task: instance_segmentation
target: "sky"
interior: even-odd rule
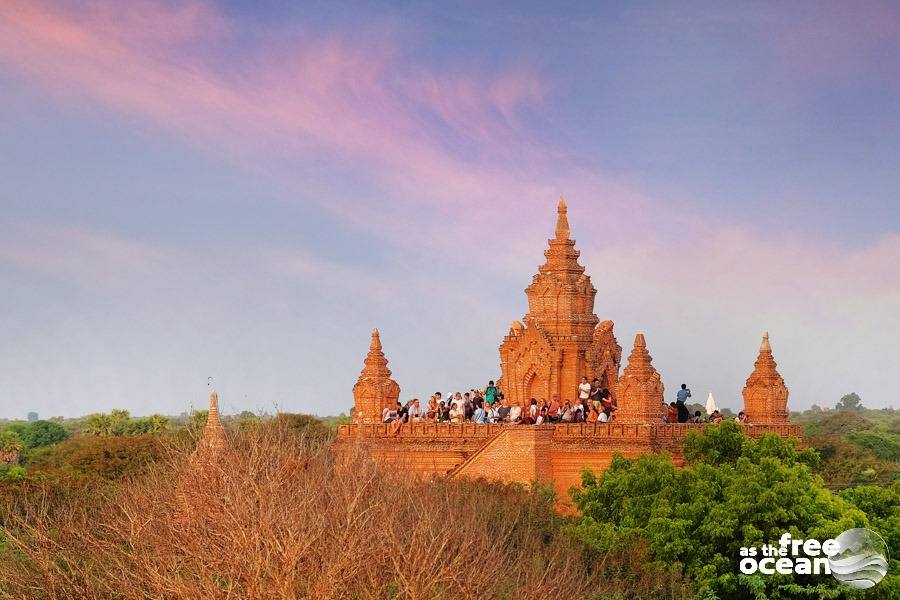
[[[871,408],[897,405],[900,352],[900,9],[896,3],[546,2],[220,2],[7,0],[0,13],[0,417],[78,415],[124,407],[134,414],[177,414],[205,405],[211,376],[225,413],[290,411],[329,415],[346,412],[375,326],[404,399],[483,386],[500,375],[498,347],[510,324],[528,311],[524,293],[553,234],[558,198],[567,200],[572,234],[597,292],[595,313],[612,321],[626,357],[641,331],[671,400],[681,383],[736,410],[766,329],[794,410],[833,404],[853,391]]]

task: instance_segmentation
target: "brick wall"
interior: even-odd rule
[[[581,485],[581,477],[585,467],[599,473],[608,468],[615,453],[630,457],[662,450],[668,451],[677,467],[684,464],[680,441],[690,432],[700,429],[704,425],[629,423],[587,423],[538,426],[518,425],[431,424],[405,424],[397,428],[390,424],[353,424],[340,426],[337,442],[338,450],[360,443],[376,460],[392,469],[398,469],[425,476],[438,475],[478,478],[527,484],[536,481],[553,483],[563,510],[569,510],[569,488]],[[801,437],[800,426],[784,423],[769,425],[751,425],[746,432],[756,437],[769,432],[784,436]]]

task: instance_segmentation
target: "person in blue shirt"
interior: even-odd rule
[[[486,415],[481,401],[476,401],[476,408],[474,412],[474,417],[475,423],[480,424],[486,423]]]
[[[687,388],[686,384],[682,384],[681,389],[677,392],[676,405],[678,415],[677,419],[679,423],[686,423],[691,419],[690,414],[685,404],[686,399],[691,397],[691,391]]]

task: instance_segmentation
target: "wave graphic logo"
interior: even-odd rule
[[[835,540],[839,546],[839,550],[828,558],[829,566],[832,574],[838,581],[859,589],[868,589],[880,582],[885,576],[888,570],[888,548],[883,538],[873,531],[863,528],[855,528],[844,531]]]

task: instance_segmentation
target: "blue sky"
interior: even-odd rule
[[[627,356],[636,332],[643,332],[670,395],[682,381],[736,409],[763,331],[767,329],[794,408],[831,404],[853,390],[870,406],[892,405],[900,353],[900,69],[900,10],[888,3],[765,3],[727,6],[720,3],[492,4],[174,3],[143,0],[125,8],[115,2],[12,2],[0,10],[0,334],[0,416],[73,415],[124,407],[137,414],[178,413],[204,403],[207,376],[215,377],[225,412],[263,409],[334,414],[348,409],[371,329],[377,326],[404,399],[480,385],[499,375],[498,346],[510,322],[526,312],[524,292],[551,234],[559,195],[569,202],[572,231],[597,291],[596,314],[612,321]]]

